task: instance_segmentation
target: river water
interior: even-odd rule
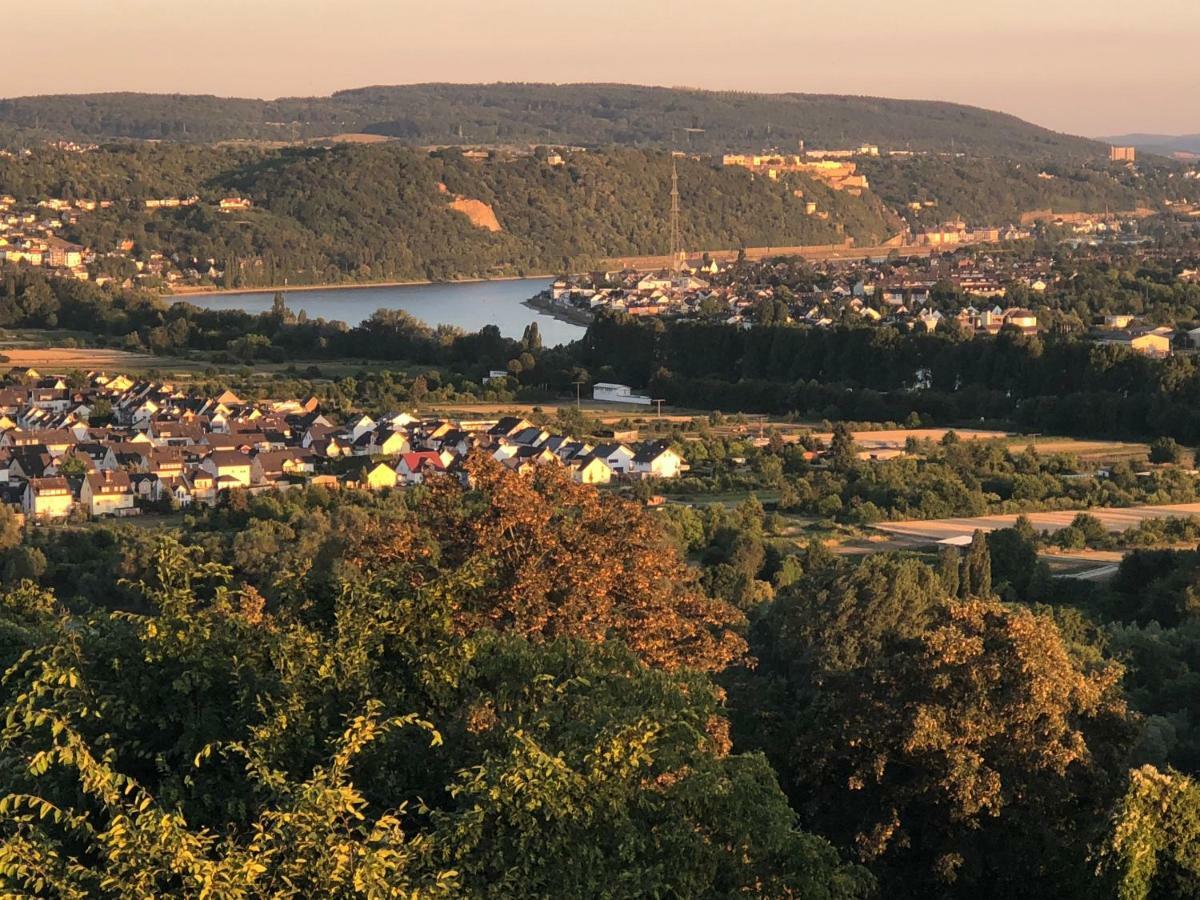
[[[310,319],[340,320],[355,326],[380,309],[399,309],[432,326],[443,324],[457,326],[472,333],[489,324],[496,325],[505,337],[520,338],[527,325],[536,320],[545,346],[569,343],[582,337],[585,331],[580,325],[559,320],[539,310],[523,305],[525,301],[550,285],[550,278],[395,286],[343,287],[285,292],[286,305],[295,313],[304,310]],[[209,309],[236,309],[257,313],[270,310],[275,292],[260,292],[180,296],[176,298]]]

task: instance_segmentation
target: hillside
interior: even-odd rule
[[[1036,166],[1012,160],[932,157],[884,158],[864,161],[861,168],[869,177],[873,192],[892,208],[903,211],[906,219],[915,227],[927,227],[958,218],[977,225],[1002,225],[1018,221],[1029,211],[1051,209],[1059,213],[1121,211],[1145,207],[1158,208],[1166,201],[1189,204],[1197,200],[1196,182],[1172,177],[1169,166],[1141,167],[1136,171],[1104,163],[1085,165],[1044,164]],[[905,208],[912,201],[926,201],[935,204],[917,211]]]
[[[115,145],[84,154],[43,147],[27,156],[0,158],[0,191],[28,203],[46,197],[113,199],[114,206],[80,216],[64,235],[103,253],[130,239],[140,252],[235,263],[232,283],[248,285],[441,278],[585,269],[608,257],[667,253],[671,157],[662,151],[613,148],[600,152],[569,152],[560,166],[532,154],[513,159],[471,160],[454,147],[432,153],[395,144],[300,148],[207,147],[166,143]],[[901,225],[872,194],[852,197],[800,176],[777,182],[697,159],[678,159],[684,245],[695,250],[838,243],[849,235],[863,244],[877,243],[895,233]],[[196,196],[203,202],[178,209],[145,210],[145,198]],[[216,201],[233,193],[253,200],[253,208],[230,216],[213,211]],[[828,219],[806,214],[806,201],[814,201]]]
[[[9,143],[49,138],[99,141],[122,138],[205,142],[241,139],[285,141],[326,137],[349,132],[384,135],[412,144],[552,143],[595,147],[608,144],[686,148],[707,152],[754,149],[772,145],[790,149],[803,139],[808,147],[871,144],[919,150],[955,149],[979,155],[1088,160],[1104,154],[1101,143],[1048,130],[1006,114],[952,103],[796,93],[762,94],[608,84],[419,84],[358,88],[323,97],[259,100],[193,95],[123,93],[43,96],[0,100],[0,140]]]

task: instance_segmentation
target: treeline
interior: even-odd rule
[[[1008,440],[964,440],[950,430],[939,443],[908,438],[904,456],[883,460],[861,459],[849,426],[838,421],[826,446],[810,433],[801,433],[798,440],[787,444],[778,432],[770,432],[765,446],[757,446],[746,436],[721,437],[714,434],[703,419],[695,432],[674,434],[690,464],[689,477],[662,487],[684,500],[714,493],[757,491],[772,493],[776,511],[854,524],[869,524],[883,520],[928,519],[1112,506],[1189,503],[1200,500],[1200,483],[1177,465],[1157,465],[1141,471],[1144,461],[1120,460],[1109,465],[1103,475],[1070,453],[1039,453],[1034,444],[1019,450]],[[1164,520],[1153,520],[1127,534],[1129,543],[1167,543]],[[1096,539],[1107,536],[1091,531],[1085,541],[1101,549],[1111,546]],[[1151,449],[1151,462],[1166,462]],[[910,419],[909,426],[920,427],[923,422]],[[1060,538],[1073,541],[1071,533]]]
[[[220,271],[219,283],[225,287],[413,279],[445,280],[457,277],[583,270],[610,256],[669,254],[670,155],[660,152],[617,149],[567,154],[565,165],[551,166],[542,155],[473,161],[454,148],[431,153],[393,145],[271,150],[130,144],[80,154],[45,149],[27,157],[0,158],[0,190],[27,202],[50,197],[128,200],[81,216],[65,235],[102,253],[115,252],[122,241],[133,241],[132,257],[143,261],[160,252],[182,270]],[[898,222],[872,194],[854,198],[799,176],[786,184],[685,157],[678,160],[684,245],[697,250],[838,243],[848,237],[873,245],[896,233]],[[493,233],[449,206],[457,195],[490,204],[502,230]],[[140,201],[148,197],[194,195],[203,202],[188,208],[145,210]],[[249,198],[256,207],[233,215],[217,212],[215,202],[230,194]],[[829,213],[829,220],[807,215],[796,189]]]
[[[777,325],[744,329],[729,325],[692,322],[667,323],[616,316],[599,318],[589,329],[580,351],[584,365],[599,376],[650,388],[671,403],[730,411],[789,412],[831,420],[904,421],[915,412],[923,422],[1005,421],[1026,430],[1078,435],[1147,436],[1168,435],[1187,443],[1200,442],[1200,370],[1192,357],[1181,355],[1155,360],[1130,350],[1070,336],[1027,337],[1005,331],[993,338],[947,333],[920,334],[873,326],[808,329]]]
[[[1047,130],[1002,113],[952,103],[808,94],[762,94],[608,84],[420,84],[349,89],[324,97],[254,100],[206,96],[120,93],[31,97],[0,100],[0,135],[9,130],[11,140],[53,138],[102,140],[123,138],[188,142],[240,139],[293,140],[356,132],[379,134],[414,144],[519,144],[546,143],[591,146],[618,144],[724,152],[806,141],[809,146],[839,147],[864,143],[940,151],[955,147],[969,152],[1042,158],[1102,158],[1105,148],[1097,142]]]

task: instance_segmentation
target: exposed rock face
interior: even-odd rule
[[[449,204],[450,208],[464,214],[474,226],[498,233],[502,228],[492,207],[488,204],[476,199],[458,196]]]

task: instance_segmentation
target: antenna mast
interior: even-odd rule
[[[680,274],[682,251],[680,237],[679,214],[680,213],[677,168],[675,159],[672,155],[671,216],[670,220],[671,244],[671,267],[676,275]]]

